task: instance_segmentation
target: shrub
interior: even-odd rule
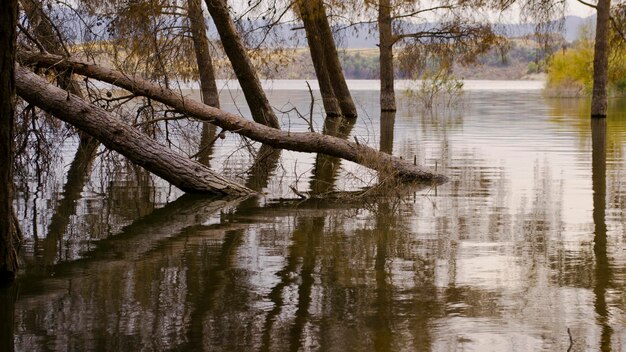
[[[562,92],[566,91],[578,95],[590,95],[592,91],[593,79],[593,69],[594,47],[593,41],[583,34],[582,38],[575,43],[573,47],[567,50],[556,53],[551,59],[548,66],[547,88],[558,92]],[[613,47],[611,53],[609,63],[609,93],[613,95],[622,95],[626,94],[626,50],[622,47]]]

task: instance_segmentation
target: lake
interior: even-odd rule
[[[206,351],[622,351],[626,350],[626,169],[624,158],[626,135],[626,100],[611,100],[607,120],[590,120],[588,99],[560,99],[543,97],[540,82],[466,82],[464,96],[426,111],[415,96],[398,91],[398,113],[380,115],[375,81],[350,81],[359,113],[358,121],[343,130],[347,136],[451,177],[444,185],[418,185],[375,194],[378,175],[353,163],[287,151],[267,157],[265,167],[254,167],[257,146],[231,134],[215,142],[210,163],[213,168],[236,180],[261,190],[263,194],[249,199],[192,197],[110,154],[102,152],[88,169],[68,175],[78,143],[66,139],[48,173],[32,167],[23,183],[18,183],[16,210],[26,235],[21,275],[11,290],[0,293],[15,305],[0,309],[1,319],[15,322],[13,334],[3,334],[4,345],[11,339],[17,351],[159,350]],[[325,130],[318,91],[310,118],[311,97],[304,81],[265,83],[285,130]],[[177,136],[173,143],[182,152],[193,153],[198,126],[172,123],[167,132]],[[223,109],[248,115],[242,93],[221,83]],[[326,197],[299,198],[292,189]],[[402,89],[416,83],[403,82]]]

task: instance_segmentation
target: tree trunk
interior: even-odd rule
[[[321,36],[315,18],[316,14],[311,7],[311,2],[307,0],[299,0],[297,3],[301,18],[303,22],[311,56],[319,86],[325,111],[328,117],[340,116],[342,113],[336,96],[333,89],[333,85],[326,64],[325,54]]]
[[[231,18],[226,0],[205,0],[209,12],[215,24],[220,36],[223,48],[231,63],[250,109],[254,121],[273,128],[280,128],[279,122],[265,95],[260,83],[259,79],[247,54],[242,42]]]
[[[219,94],[216,83],[213,64],[209,49],[209,42],[206,33],[206,27],[201,4],[201,0],[188,0],[188,15],[190,23],[190,29],[194,47],[198,68],[202,98],[204,103],[215,108],[219,108]]]
[[[188,16],[190,23],[190,30],[193,41],[199,75],[201,94],[202,100],[205,104],[219,109],[219,94],[216,83],[215,78],[214,68],[209,49],[209,43],[206,32],[206,27],[201,4],[201,0],[188,0]],[[216,129],[214,125],[206,122],[202,123],[201,141],[198,154],[198,161],[203,164],[209,166],[212,149],[212,145],[209,145],[216,135]]]
[[[394,133],[395,123],[395,119],[396,111],[382,111],[380,119],[380,135],[379,144],[380,142],[379,150],[389,154],[393,154]]]
[[[148,81],[96,65],[74,60],[65,59],[52,55],[26,53],[20,52],[20,59],[24,62],[49,66],[54,65],[73,69],[74,73],[84,75],[128,90],[139,96],[144,96],[170,106],[180,112],[198,119],[211,122],[222,128],[271,146],[275,148],[287,149],[300,152],[321,153],[345,159],[382,172],[394,174],[406,180],[416,180],[444,182],[448,178],[421,169],[411,163],[360,144],[346,141],[335,137],[322,135],[318,133],[282,131],[249,121],[238,116],[205,105],[192,99],[187,99],[175,93]],[[46,89],[41,96],[26,92],[35,79],[34,75],[22,69],[17,81],[19,94],[35,95],[39,103],[46,105],[57,96],[46,93],[51,89]],[[44,84],[42,80],[38,78],[38,85]],[[74,120],[81,120],[75,116]],[[64,105],[59,101],[60,106]]]
[[[116,151],[130,159],[134,163],[143,167],[186,192],[195,193],[243,195],[253,193],[249,189],[224,179],[205,166],[180,155],[113,117],[106,111],[60,89],[49,84],[45,80],[23,68],[18,66],[16,70],[17,90],[19,95],[28,102],[41,108],[68,123],[93,136],[109,148]]]
[[[13,179],[12,174],[14,155],[13,145],[14,135],[15,92],[16,92],[14,72],[15,64],[16,32],[18,13],[18,4],[16,0],[7,0],[0,3],[0,282],[12,281],[17,273],[18,267],[17,256],[15,246],[19,224],[16,223],[13,210]]]
[[[597,8],[596,34],[594,52],[594,68],[593,87],[591,113],[591,117],[606,117],[608,101],[608,76],[609,46],[610,24],[610,0],[598,0]]]
[[[380,99],[381,111],[396,111],[395,93],[394,86],[393,44],[392,20],[391,15],[391,7],[390,0],[379,0],[378,19],[379,34],[380,70],[380,80],[381,86]]]
[[[316,20],[321,40],[325,53],[326,66],[333,85],[333,91],[339,103],[343,116],[351,118],[357,117],[357,111],[346,82],[344,74],[340,63],[336,46],[325,8],[322,0],[309,0],[317,13]]]

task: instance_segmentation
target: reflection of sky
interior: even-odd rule
[[[18,303],[18,311],[25,312],[19,328],[25,330],[18,344],[26,348],[40,326],[27,318],[44,311],[59,333],[82,336],[71,329],[81,316],[72,314],[75,306],[95,317],[90,328],[139,335],[145,341],[165,336],[163,347],[174,348],[183,340],[194,309],[206,302],[204,338],[231,347],[258,347],[264,330],[270,328],[271,348],[286,349],[288,335],[302,318],[303,345],[312,348],[331,341],[337,349],[371,349],[371,340],[381,333],[376,324],[389,325],[395,350],[426,347],[433,351],[493,351],[568,350],[567,328],[571,328],[578,350],[596,350],[602,334],[595,307],[598,283],[594,270],[591,162],[591,135],[587,118],[582,122],[576,109],[559,109],[533,86],[521,91],[502,91],[500,87],[518,87],[516,83],[498,82],[495,90],[469,90],[457,108],[424,113],[407,96],[399,94],[401,104],[395,120],[394,155],[410,158],[450,176],[452,181],[435,189],[425,189],[393,206],[357,201],[345,206],[300,208],[294,203],[273,209],[267,198],[258,206],[212,214],[218,207],[182,209],[178,215],[126,229],[123,238],[111,241],[102,249],[85,248],[78,231],[70,229],[78,238],[72,259],[93,250],[95,255],[69,273],[60,271],[56,280],[70,282],[73,292],[58,290],[41,298],[31,283],[23,289],[31,298]],[[617,200],[624,198],[621,177],[625,166],[619,152],[608,153],[607,186],[608,257],[615,276],[606,290],[614,347],[625,341],[623,290],[624,242],[623,213]],[[286,151],[266,190],[269,198],[294,197],[286,186],[294,183],[303,191],[309,186],[315,155]],[[102,211],[97,201],[114,203],[110,213],[127,215],[100,219],[104,222],[133,221],[124,211],[136,205],[127,203],[138,183],[113,181],[117,191],[95,196],[93,183],[85,193],[97,199],[81,199],[76,224]],[[379,140],[378,91],[354,90],[361,115],[351,134],[376,148]],[[230,135],[217,143],[213,165],[243,177],[251,161],[246,151],[231,156],[232,149],[241,145],[240,138]],[[307,90],[274,90],[269,100],[283,111],[293,106],[308,113],[310,98]],[[355,164],[343,162],[337,189],[351,189],[368,183],[373,175]],[[283,127],[304,131],[308,125],[292,114],[282,116]],[[159,185],[152,201],[159,204],[180,193]],[[323,123],[318,95],[314,124],[319,132]],[[237,112],[226,91],[221,102],[226,110]],[[624,129],[614,129],[610,139],[622,144]],[[233,93],[245,116],[243,97]],[[299,307],[307,291],[310,299],[307,307]],[[218,281],[214,288],[202,280]],[[222,244],[232,237],[231,248]],[[120,291],[108,282],[119,282]],[[79,290],[99,293],[86,295]],[[202,292],[192,291],[197,284]]]

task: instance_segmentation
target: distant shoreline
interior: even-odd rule
[[[539,91],[545,89],[545,80],[479,80],[463,80],[463,91]],[[313,91],[319,91],[317,80],[292,79],[285,80],[283,79],[277,79],[271,80],[267,79],[262,81],[262,85],[265,90],[308,90],[307,81]],[[349,89],[355,91],[380,91],[380,80],[361,80],[349,79],[347,82]],[[401,91],[409,89],[418,89],[422,80],[396,80],[396,91]],[[219,89],[223,89],[240,90],[237,80],[225,80],[221,79],[216,81]],[[185,88],[190,89],[199,89],[199,84],[190,82]]]

